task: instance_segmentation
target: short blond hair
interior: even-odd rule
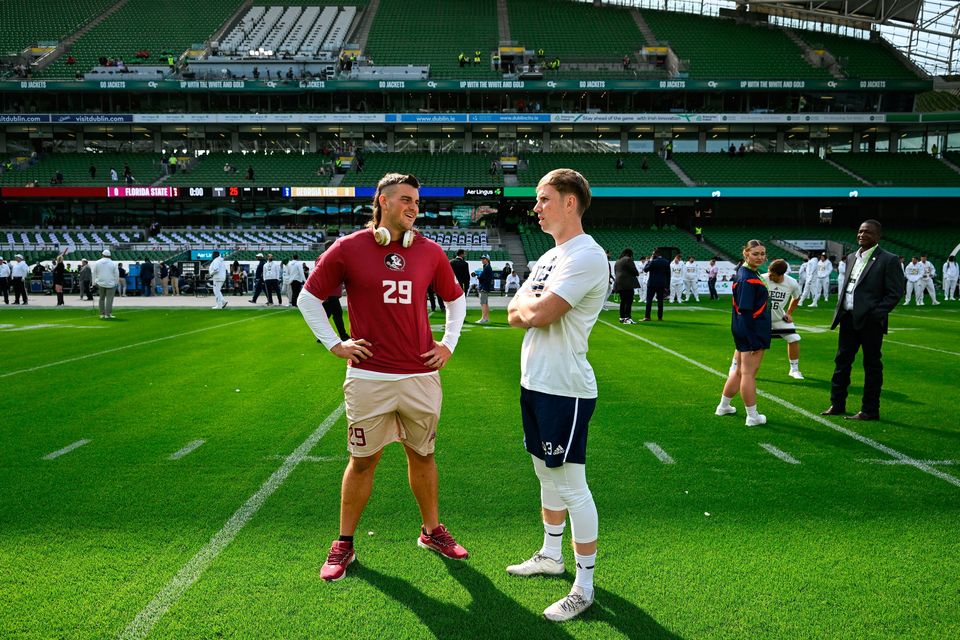
[[[566,168],[560,168],[549,172],[541,178],[540,183],[552,186],[562,195],[572,194],[576,197],[578,205],[578,215],[582,216],[591,204],[592,196],[589,183],[584,176],[575,170]]]

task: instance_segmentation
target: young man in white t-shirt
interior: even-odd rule
[[[582,217],[591,200],[590,185],[577,171],[559,168],[545,175],[537,185],[535,210],[542,230],[552,236],[556,244],[537,261],[535,271],[508,305],[508,320],[511,326],[526,329],[521,352],[521,404],[525,449],[531,456],[540,483],[544,539],[543,547],[526,561],[506,568],[511,575],[563,574],[562,539],[567,514],[569,513],[576,561],[576,578],[569,594],[546,609],[543,614],[552,621],[570,620],[589,607],[594,599],[593,576],[596,557],[598,522],[596,507],[585,477],[585,465],[588,423],[596,405],[597,392],[596,377],[586,357],[589,335],[602,309],[607,292],[608,264],[604,250],[582,229]]]
[[[790,367],[789,376],[799,380],[805,379],[799,369],[799,342],[801,338],[797,333],[792,314],[798,305],[801,294],[801,289],[797,281],[786,273],[788,266],[785,260],[777,259],[770,264],[768,273],[761,276],[767,284],[771,314],[771,337],[783,339],[787,344],[788,356]]]
[[[677,302],[682,304],[681,295],[683,291],[683,274],[684,266],[679,253],[669,265],[671,278],[669,292],[669,303]]]
[[[922,304],[923,296],[920,287],[920,280],[922,273],[922,268],[919,263],[917,257],[913,256],[910,263],[904,265],[904,276],[906,280],[905,291],[906,291],[904,305],[909,304],[912,295],[914,296],[918,305]]]
[[[688,256],[687,262],[683,266],[683,300],[688,301],[692,295],[697,303],[699,301],[699,296],[697,288],[700,269],[693,256]]]
[[[922,253],[919,265],[921,274],[916,291],[917,306],[922,306],[924,303],[924,293],[929,293],[933,305],[939,305],[936,295],[934,280],[937,273],[933,263],[929,262],[926,255]]]

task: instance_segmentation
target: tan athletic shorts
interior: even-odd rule
[[[392,442],[400,442],[422,456],[433,454],[442,400],[442,391],[439,372],[424,376],[417,376],[397,381],[384,381],[349,378],[343,383],[348,429],[348,451],[352,456],[365,457],[373,455]]]

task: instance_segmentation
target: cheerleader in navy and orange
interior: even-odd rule
[[[764,424],[767,418],[756,410],[756,376],[766,350],[770,348],[771,334],[771,320],[767,287],[759,272],[760,267],[766,262],[766,249],[759,240],[750,240],[743,248],[743,263],[738,269],[733,281],[732,314],[731,328],[736,350],[734,360],[724,387],[720,403],[715,412],[719,416],[736,413],[736,408],[729,404],[739,391],[747,413],[746,426],[754,426]]]

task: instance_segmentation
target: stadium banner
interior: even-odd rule
[[[175,198],[180,196],[180,187],[147,186],[125,187],[114,187],[112,186],[107,188],[107,197],[112,198]]]
[[[751,113],[549,113],[534,114],[514,113],[490,114],[327,114],[303,113],[261,114],[185,114],[111,114],[102,116],[87,114],[48,114],[0,115],[0,124],[58,124],[65,123],[88,124],[235,124],[373,124],[396,123],[445,124],[625,124],[835,124],[839,123],[854,124],[948,122],[960,122],[960,111],[922,114],[872,113],[801,113],[779,114]]]
[[[801,186],[785,187],[674,187],[664,186],[662,187],[593,187],[591,191],[594,198],[776,198],[829,198],[834,199],[851,198],[960,198],[960,187],[868,187],[864,186],[848,187],[805,187]],[[504,187],[504,198],[535,198],[535,187]]]
[[[316,80],[309,81],[211,80],[26,80],[0,82],[0,91],[63,91],[102,92],[106,91],[149,92],[268,92],[421,91],[503,90],[550,91],[590,90],[655,92],[674,91],[823,91],[828,92],[851,91],[927,91],[933,88],[932,80],[911,80],[851,79],[811,80],[785,78],[781,79],[685,79],[651,80],[447,80]]]
[[[176,187],[0,187],[0,198],[8,199],[65,198],[90,199],[115,198],[201,198],[279,199],[300,198],[327,199],[370,199],[375,193],[375,186],[341,187],[307,186],[295,187]],[[825,198],[834,200],[864,198],[925,198],[960,199],[960,187],[873,187],[857,185],[845,187],[789,186],[785,187],[707,186],[593,187],[592,192],[593,198],[676,198],[680,199],[701,198],[763,198],[774,199]],[[420,192],[421,198],[449,199],[478,198],[517,198],[534,200],[536,187],[457,187],[421,187]]]

